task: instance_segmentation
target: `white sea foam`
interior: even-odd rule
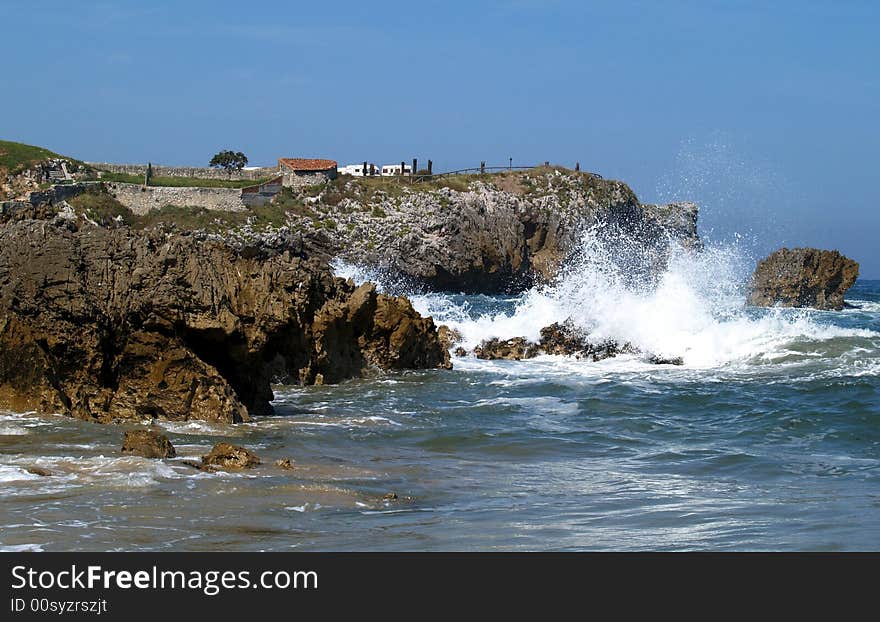
[[[755,261],[735,246],[711,244],[699,252],[673,247],[666,270],[649,287],[645,279],[633,278],[633,266],[620,261],[620,256],[633,257],[637,242],[595,229],[584,233],[579,253],[550,285],[531,289],[512,301],[512,310],[478,314],[455,297],[442,294],[412,295],[415,309],[462,332],[464,348],[473,348],[485,339],[522,336],[537,341],[541,327],[569,320],[589,334],[592,341],[611,339],[632,344],[645,353],[683,358],[687,368],[716,368],[722,366],[767,364],[790,356],[839,358],[848,365],[867,356],[875,361],[880,354],[880,332],[832,325],[833,314],[807,310],[783,309],[755,310],[745,306],[747,280]],[[609,365],[631,369],[645,365],[638,357],[622,357]],[[861,348],[862,357],[850,357],[828,345],[834,340],[843,341],[846,349]],[[880,304],[863,301],[853,312],[880,310]],[[458,359],[458,368],[486,363]],[[358,276],[370,276],[367,270]]]
[[[26,543],[28,544],[8,545],[0,544],[0,551],[5,552],[41,552],[44,550],[41,544],[33,543]]]
[[[41,478],[41,476],[30,473],[24,468],[12,465],[0,464],[0,483],[16,482],[33,480],[37,480]]]
[[[0,422],[0,436],[20,436],[29,434],[29,431],[24,427],[10,423],[4,423]]]
[[[159,484],[162,480],[183,477],[186,473],[179,472],[165,462],[132,456],[117,457],[109,456],[41,456],[36,458],[19,455],[17,456],[4,456],[0,468],[0,482],[26,482],[30,484],[39,484],[42,489],[61,490],[75,486],[92,485],[116,488],[136,488],[147,487]],[[41,476],[26,471],[31,467],[38,467],[50,472],[51,476]]]

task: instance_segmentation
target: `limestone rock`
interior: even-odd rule
[[[242,447],[233,445],[225,442],[215,444],[210,453],[202,457],[202,464],[204,468],[231,470],[237,470],[255,467],[261,463],[260,459],[254,454],[248,450]]]
[[[858,277],[859,264],[836,251],[822,250],[811,248],[782,248],[760,261],[753,276],[749,303],[756,306],[812,307],[825,310],[838,310],[844,307],[844,295]]]
[[[538,355],[538,346],[522,337],[517,337],[505,340],[494,338],[483,341],[474,351],[477,358],[489,360],[503,359],[510,360],[519,360],[533,358]]]
[[[100,423],[148,418],[242,422],[254,415],[271,412],[271,382],[330,383],[359,375],[370,368],[387,369],[450,367],[449,351],[440,344],[433,320],[419,316],[407,299],[377,293],[373,284],[360,285],[334,277],[325,262],[290,253],[290,241],[284,237],[240,247],[224,238],[200,232],[184,233],[158,228],[139,233],[130,229],[23,219],[0,225],[0,406],[60,413]]]
[[[555,355],[584,355],[590,347],[584,336],[577,331],[570,322],[562,323],[557,322],[549,326],[542,328],[540,332],[541,337],[539,344],[542,350],[548,354]]]
[[[140,429],[126,432],[124,436],[122,448],[121,449],[122,453],[136,455],[148,458],[172,458],[176,456],[176,451],[172,444],[166,436],[151,430]]]
[[[522,290],[555,277],[560,267],[578,248],[583,230],[602,223],[633,240],[631,256],[625,258],[629,265],[634,261],[645,263],[644,273],[658,273],[664,265],[670,240],[689,248],[700,248],[697,226],[698,209],[693,203],[642,205],[627,184],[561,168],[541,167],[532,170],[489,175],[477,180],[452,177],[421,184],[401,185],[393,191],[375,190],[371,180],[340,178],[327,190],[309,202],[309,213],[292,216],[310,248],[362,265],[370,266],[431,290],[490,294]]]

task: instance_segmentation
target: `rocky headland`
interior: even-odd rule
[[[443,179],[410,185],[382,181],[341,178],[304,198],[304,209],[292,225],[325,254],[382,271],[393,281],[397,276],[409,286],[430,290],[489,294],[524,290],[537,282],[553,280],[562,264],[577,250],[582,234],[587,229],[601,224],[611,236],[626,237],[639,252],[625,258],[626,248],[620,250],[621,260],[646,263],[646,272],[661,269],[670,241],[692,248],[701,246],[697,231],[698,208],[695,204],[643,205],[625,183],[556,167],[540,167],[526,171]]]
[[[202,233],[170,231],[160,227],[140,232],[127,227],[102,227],[64,213],[49,220],[17,219],[0,226],[0,407],[61,413],[98,422],[151,418],[237,422],[271,411],[271,381],[311,384],[335,382],[376,369],[449,367],[449,353],[440,344],[432,319],[419,316],[406,299],[378,293],[372,284],[359,285],[334,277],[324,262],[294,254],[283,244],[274,247],[267,243],[237,247]]]

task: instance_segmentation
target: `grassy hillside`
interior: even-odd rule
[[[15,142],[0,140],[0,169],[4,170],[8,173],[14,173],[47,159],[54,158],[65,157],[48,150],[44,148]],[[67,160],[76,161],[68,157]]]

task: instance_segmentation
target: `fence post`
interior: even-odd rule
[[[431,176],[432,174],[432,169],[433,165],[432,160],[431,161],[429,158],[427,167],[428,171],[428,175]]]
[[[485,165],[485,161],[481,161],[480,169],[480,173],[481,175],[485,175],[485,170],[486,166]]]
[[[364,161],[363,163],[362,172],[362,176],[366,177],[367,175],[367,168],[368,164],[367,161]]]
[[[579,162],[576,162],[575,171],[578,172],[580,171],[580,166]]]
[[[416,173],[418,169],[417,168],[418,161],[417,158],[413,158],[412,163],[412,165],[411,176],[415,176]]]
[[[402,177],[405,173],[405,162],[403,161],[401,161],[400,174]]]

